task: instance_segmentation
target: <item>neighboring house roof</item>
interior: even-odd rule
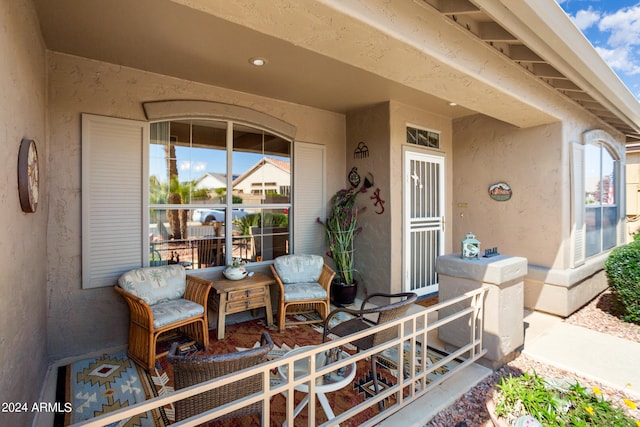
[[[558,121],[546,106],[542,92],[533,100],[519,95],[513,68],[522,66],[535,77],[625,135],[628,144],[640,141],[640,105],[554,0],[423,0],[390,2],[386,0],[296,0],[293,7],[283,8],[276,2],[213,2],[206,0],[156,0],[152,9],[144,1],[110,0],[110,8],[100,7],[101,3],[82,0],[34,0],[47,49],[282,100],[344,114],[361,107],[391,100],[406,103],[453,119],[480,113],[519,127],[528,127]],[[261,72],[248,64],[249,57],[268,53],[267,64]],[[167,57],[179,57],[181,61],[166,61]]]
[[[206,188],[204,189],[226,188],[226,175],[221,173],[214,173],[208,172],[204,174],[204,175],[197,179],[194,187],[197,189]],[[203,182],[207,182],[207,184],[203,186]]]
[[[235,178],[233,182],[233,186],[234,188],[240,184],[244,180],[266,164],[271,164],[285,172],[290,174],[290,162],[284,161],[279,159],[264,157],[256,163],[250,168],[242,174]]]

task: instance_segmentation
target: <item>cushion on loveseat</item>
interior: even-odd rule
[[[312,283],[317,282],[321,274],[324,263],[323,257],[316,255],[285,255],[279,257],[274,260],[274,266],[283,284],[300,283]]]
[[[181,265],[176,264],[174,265],[168,265],[135,269],[125,273],[118,279],[118,285],[123,289],[131,293],[144,300],[147,304],[152,305],[181,298],[184,295],[186,287],[186,273],[184,269]]]

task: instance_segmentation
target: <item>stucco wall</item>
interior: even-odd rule
[[[605,124],[577,109],[573,103],[559,98],[553,107],[563,118],[562,122],[525,129],[521,129],[481,115],[470,116],[454,121],[453,171],[454,175],[453,225],[454,233],[460,241],[468,231],[474,232],[482,244],[482,250],[496,246],[501,254],[528,258],[529,273],[525,279],[524,300],[525,307],[563,316],[567,316],[594,297],[607,286],[598,274],[606,259],[606,253],[589,258],[584,265],[574,268],[571,264],[572,230],[571,143],[582,143],[583,132],[594,129],[604,129],[620,142],[624,137]],[[513,192],[512,200],[500,202],[492,200],[488,193],[488,186],[501,181],[508,182]]]
[[[482,115],[469,116],[454,121],[453,171],[454,175],[453,228],[458,242],[471,230],[481,242],[482,248],[497,247],[501,254],[526,257],[530,265],[556,270],[570,269],[571,225],[571,143],[581,143],[583,132],[598,128],[608,131],[614,138],[623,139],[621,135],[603,123],[579,110],[569,101],[559,99],[554,108],[565,117],[563,122],[523,129],[515,127]],[[511,200],[502,202],[492,200],[488,193],[488,186],[500,181],[505,181],[511,186],[513,193]],[[460,250],[454,245],[454,251]]]
[[[640,197],[638,197],[640,190],[640,152],[630,152],[626,154],[626,201],[627,229],[627,241],[629,242],[633,240],[633,235],[640,231]]]
[[[560,249],[563,241],[562,200],[569,197],[569,189],[561,186],[562,173],[568,173],[568,159],[563,158],[561,124],[545,125],[527,129],[520,129],[481,115],[477,115],[455,121],[454,130],[454,201],[453,232],[456,242],[454,252],[460,251],[459,243],[468,232],[473,232],[481,243],[481,250],[496,246],[501,254],[525,257],[532,265],[562,266]],[[488,186],[501,181],[510,185],[513,195],[509,201],[495,201],[489,197]]]
[[[451,147],[452,143],[451,120],[433,113],[397,102],[391,102],[380,104],[348,114],[347,119],[347,148],[346,153],[347,163],[346,174],[355,166],[363,181],[369,172],[374,177],[374,184],[366,193],[359,196],[359,204],[367,207],[358,220],[363,232],[356,239],[355,264],[361,275],[363,285],[359,291],[360,295],[365,292],[401,292],[403,287],[403,206],[403,153],[407,149],[445,157],[445,215],[450,218],[451,178]],[[406,144],[406,128],[407,124],[440,132],[441,149],[437,150]],[[354,151],[360,142],[364,142],[368,149],[368,157],[354,157]],[[380,188],[379,195],[384,204],[375,205],[374,191]],[[445,232],[445,251],[450,250],[451,237]]]
[[[81,290],[81,151],[80,128],[81,112],[139,120],[145,120],[141,102],[157,100],[188,99],[207,100],[244,106],[272,115],[297,127],[296,140],[327,145],[327,163],[332,169],[345,170],[344,140],[346,119],[342,115],[219,88],[57,53],[50,53],[48,60],[49,72],[51,169],[50,190],[55,196],[52,200],[48,258],[51,267],[48,286],[50,295],[48,318],[50,334],[48,353],[53,359],[126,343],[128,313],[125,304],[112,288]],[[342,174],[329,174],[327,178],[327,193],[331,194],[344,186]]]
[[[373,178],[373,186],[365,193],[359,195],[357,204],[365,209],[360,211],[358,223],[362,230],[356,238],[354,247],[355,251],[354,264],[358,271],[359,287],[358,292],[360,296],[377,292],[389,292],[391,248],[389,244],[390,238],[390,185],[389,103],[384,103],[347,114],[347,134],[345,188],[351,187],[346,178],[348,174],[355,166],[363,184],[369,173]],[[374,205],[375,200],[371,198],[378,187],[380,196],[385,201],[383,214],[378,214],[382,207]],[[362,141],[368,150],[366,155],[355,155],[355,150]]]
[[[1,1],[0,6],[0,113],[0,175],[0,299],[0,402],[37,402],[47,365],[45,352],[47,336],[46,311],[47,291],[46,286],[47,266],[46,261],[47,199],[48,195],[47,158],[49,152],[45,135],[46,123],[46,95],[45,52],[40,35],[36,14],[30,2]],[[21,211],[17,187],[17,167],[19,146],[23,137],[35,140],[40,162],[40,197],[36,212],[27,214]],[[7,426],[29,425],[34,413],[7,413],[0,411],[0,425]]]

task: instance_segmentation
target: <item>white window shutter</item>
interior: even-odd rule
[[[572,200],[571,204],[572,212],[571,249],[571,267],[574,268],[584,264],[586,251],[585,243],[586,235],[585,222],[584,189],[584,146],[578,143],[572,143],[571,170],[571,182]]]
[[[325,251],[325,239],[323,227],[316,222],[317,218],[324,220],[326,215],[325,191],[325,178],[326,162],[325,147],[321,145],[301,142],[296,142],[294,146],[294,246],[294,252],[300,254],[312,254],[323,255]]]
[[[143,243],[142,232],[146,215],[143,208],[146,204],[145,184],[146,168],[144,161],[149,131],[149,123],[130,120],[83,114],[82,123],[82,288],[94,288],[114,285],[121,274],[125,271],[143,266],[146,247]]]

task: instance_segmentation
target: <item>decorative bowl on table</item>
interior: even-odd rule
[[[232,280],[240,280],[246,277],[248,273],[245,268],[244,266],[240,267],[234,267],[228,266],[223,272],[223,274],[227,279]]]

